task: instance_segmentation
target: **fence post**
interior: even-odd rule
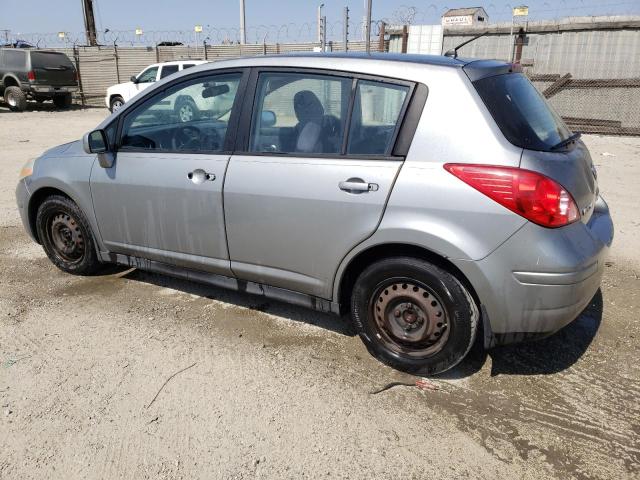
[[[403,25],[402,32],[402,36],[401,53],[407,53],[408,35],[408,29],[407,25]]]
[[[386,28],[386,24],[385,22],[381,22],[380,30],[379,35],[379,40],[378,51],[381,52],[385,52],[385,40]]]
[[[120,79],[119,64],[118,53],[117,49],[117,45],[114,40],[114,53],[116,70],[117,80],[118,83],[121,83]]]
[[[206,38],[203,42],[204,50],[204,60],[207,61],[208,59],[207,49],[207,45]]]
[[[80,68],[79,51],[77,47],[74,42],[73,48],[75,64],[76,64],[76,69],[78,77],[78,81],[80,93],[82,107],[85,108],[86,104],[81,75]]]
[[[158,63],[160,62],[159,49],[157,42],[155,46],[156,59],[156,63]]]

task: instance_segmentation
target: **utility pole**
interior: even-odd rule
[[[348,37],[349,31],[348,33],[349,25],[349,8],[345,6],[344,9],[344,27],[343,31],[344,39],[343,37],[344,47],[344,52],[348,51]]]
[[[371,20],[372,0],[366,0],[366,12],[365,19],[366,17],[365,24],[365,35],[366,53],[369,54],[370,52],[370,38]]]
[[[322,10],[324,6],[324,2],[318,6],[317,11],[317,39],[318,43],[322,44],[323,27],[322,22],[323,17],[322,14]]]
[[[242,45],[246,44],[246,40],[245,17],[245,0],[240,0],[240,42]]]
[[[87,44],[90,46],[97,46],[97,38],[95,21],[93,5],[93,0],[82,0],[82,4],[84,17],[85,31]]]

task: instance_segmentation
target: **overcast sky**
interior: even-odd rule
[[[147,30],[192,30],[195,24],[237,28],[239,15],[239,0],[93,0],[96,8],[97,25],[99,29],[128,30],[141,27]],[[640,14],[640,0],[530,0],[506,2],[502,0],[487,1],[479,0],[453,1],[373,0],[373,19],[393,18],[395,11],[404,6],[415,6],[419,11],[417,23],[438,23],[440,15],[448,8],[481,5],[486,9],[492,21],[508,21],[511,7],[524,3],[529,5],[531,17],[536,19],[573,15],[624,14]],[[82,32],[83,28],[81,0],[0,0],[0,29],[8,29],[14,33],[53,32]],[[246,0],[247,26],[315,23],[316,9],[320,2],[305,0]],[[325,4],[325,14],[329,23],[341,20],[344,5],[350,7],[353,18],[362,19],[364,0],[323,0]]]

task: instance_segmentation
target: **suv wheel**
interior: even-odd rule
[[[36,224],[38,236],[48,257],[57,267],[65,272],[78,275],[89,275],[95,273],[102,265],[97,258],[95,246],[88,221],[78,206],[71,200],[66,197],[56,195],[46,198],[37,210]]]
[[[455,366],[465,357],[474,342],[479,316],[477,307],[469,292],[455,276],[443,269],[423,260],[407,257],[397,257],[376,262],[363,271],[356,281],[351,300],[351,313],[356,330],[371,353],[386,364],[409,373],[421,375],[431,375],[443,372]]]
[[[9,106],[10,110],[15,111],[22,111],[26,110],[27,104],[26,97],[24,93],[19,87],[15,86],[10,86],[5,89],[4,93],[4,97],[5,101]]]
[[[71,93],[64,93],[66,94],[61,94],[53,96],[53,102],[57,108],[66,109],[70,107],[72,103],[72,97]]]
[[[124,104],[125,103],[123,97],[119,96],[114,96],[110,101],[110,110],[112,113],[120,109]]]
[[[199,111],[193,99],[189,98],[184,98],[176,103],[175,111],[180,121],[184,123],[196,120],[199,118]]]

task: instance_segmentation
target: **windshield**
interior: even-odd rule
[[[526,149],[548,151],[561,142],[571,136],[571,132],[560,117],[553,110],[543,97],[523,74],[510,73],[486,78],[474,82],[475,87],[499,127],[505,136],[512,144]]]
[[[54,52],[39,52],[31,51],[31,59],[32,67],[47,68],[56,68],[65,67],[70,69],[74,68],[73,64],[65,54]]]

